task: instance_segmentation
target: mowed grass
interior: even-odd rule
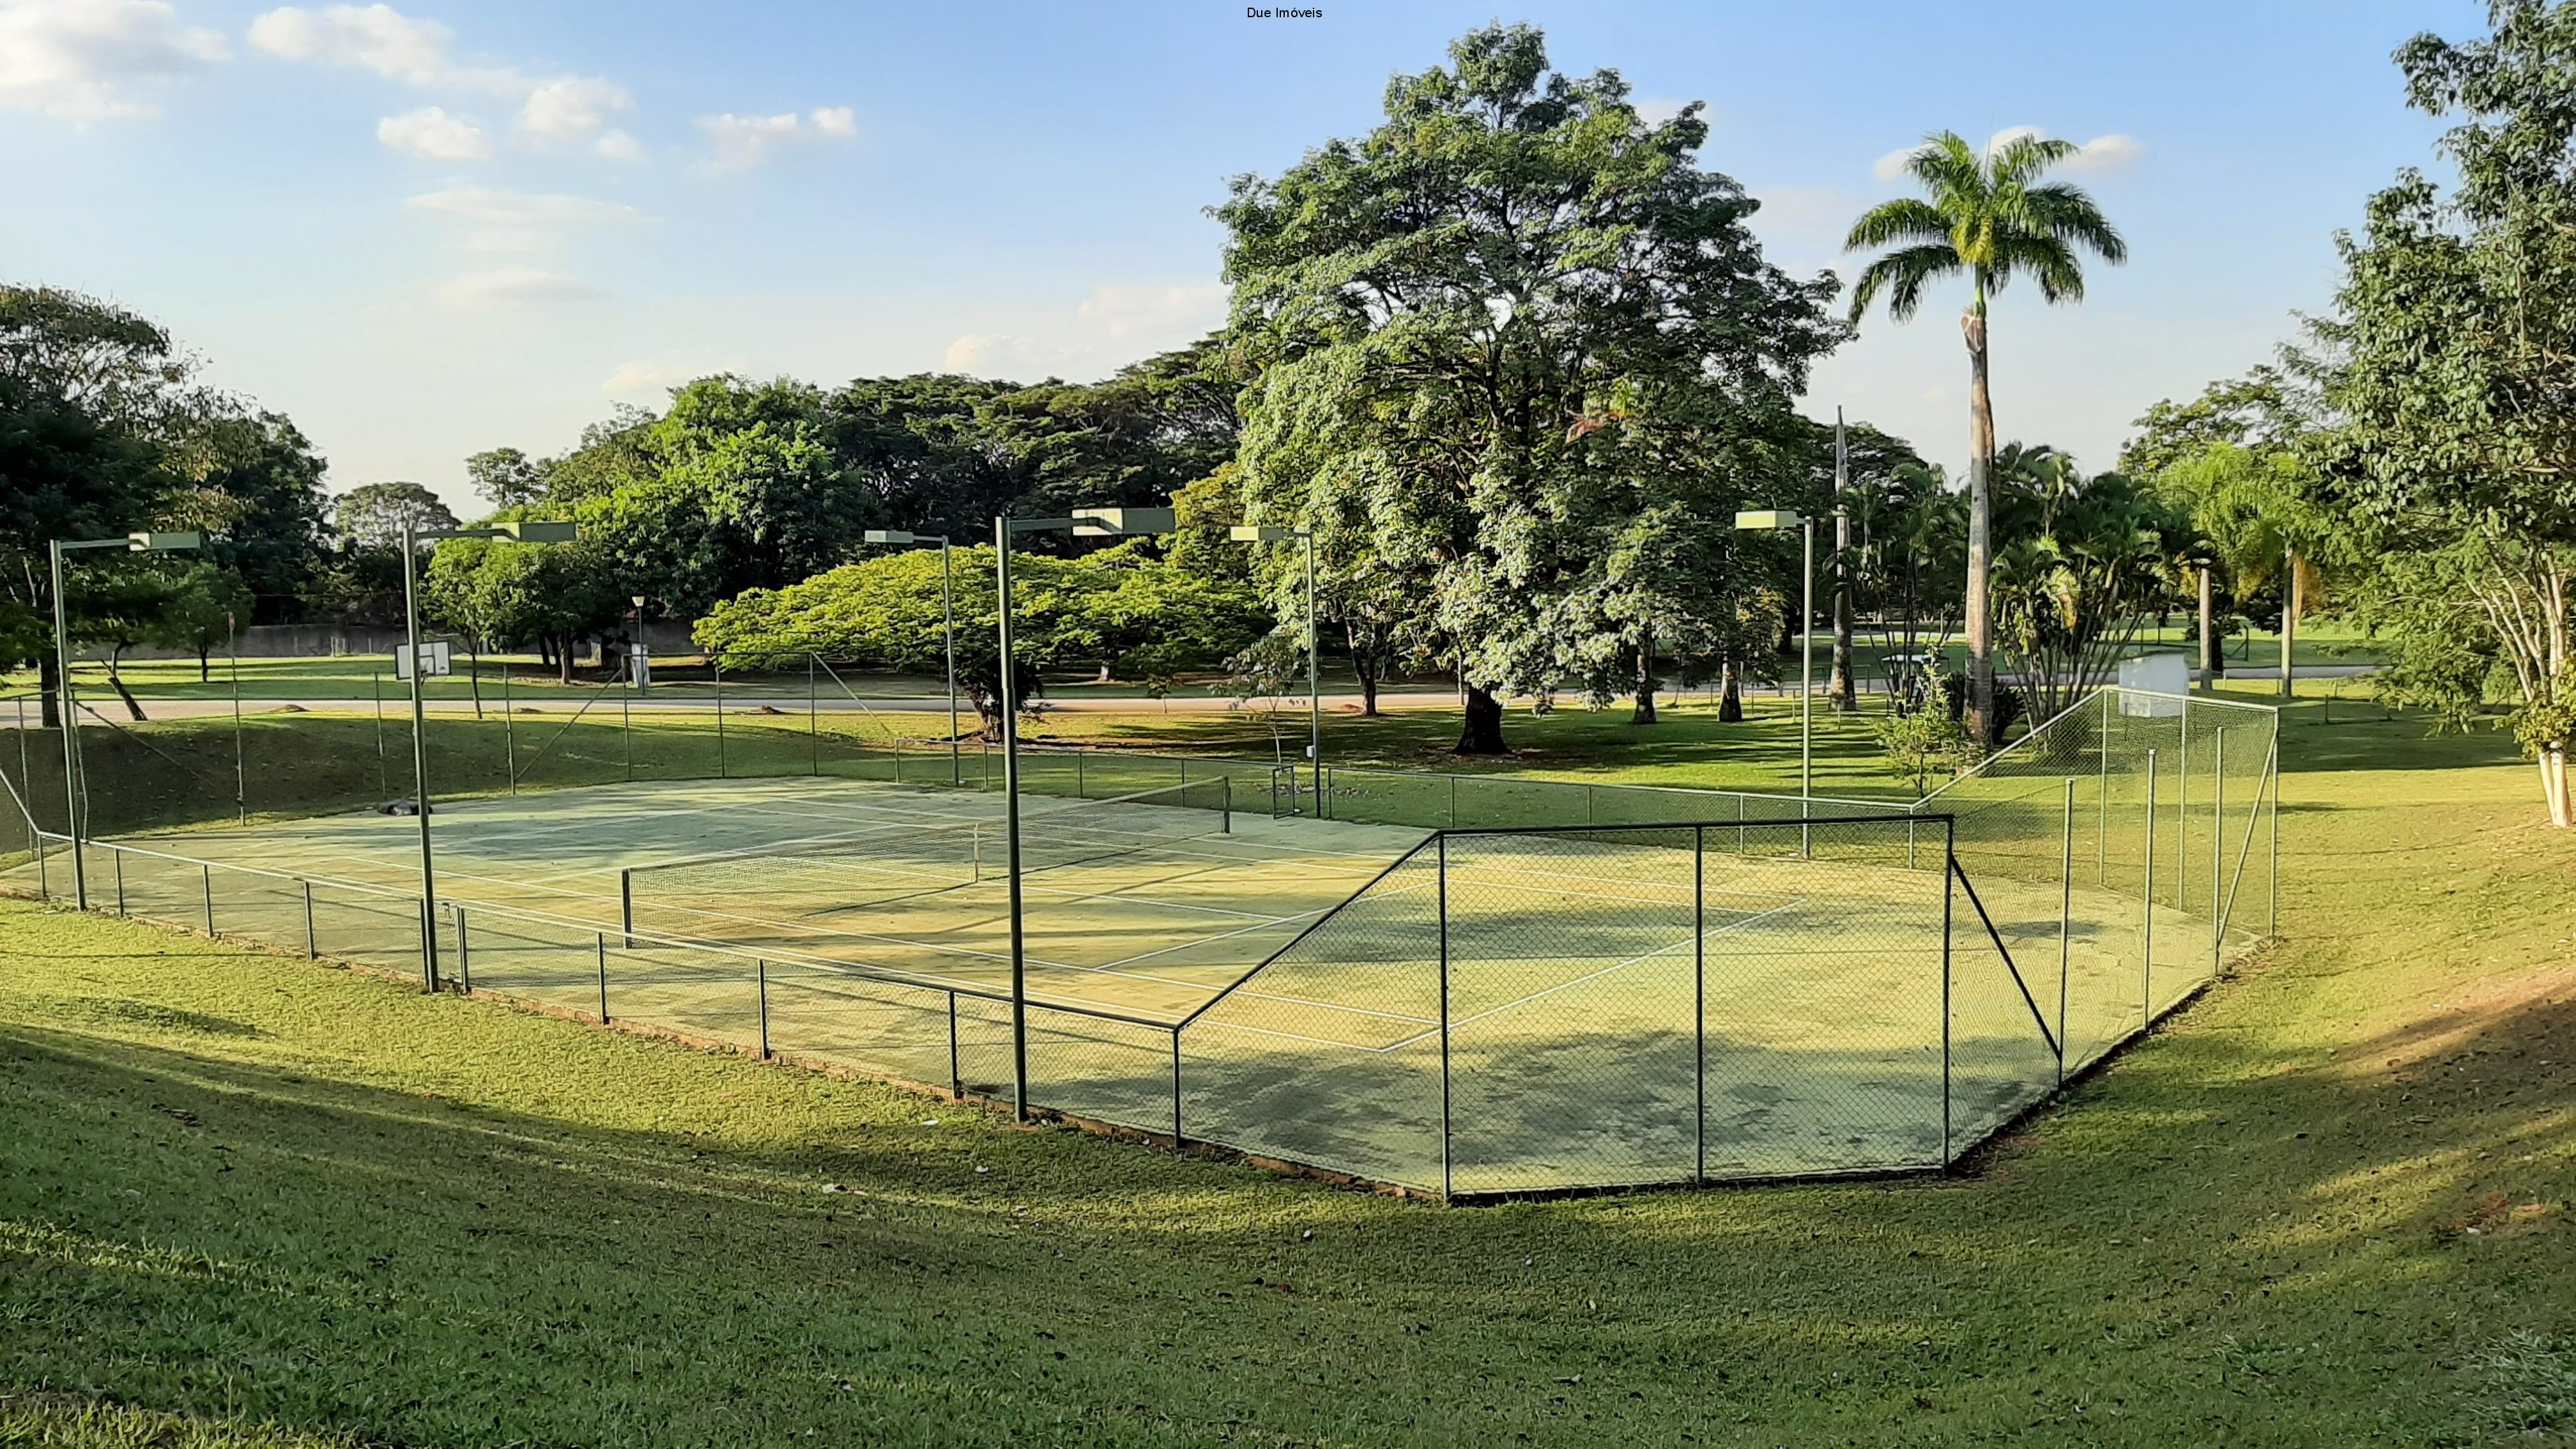
[[[2576,1434],[2576,982],[2575,841],[2541,827],[2530,772],[2494,734],[2425,739],[2416,724],[2300,725],[2286,739],[2283,943],[1967,1171],[1949,1178],[1643,1194],[1444,1210],[1006,1121],[948,1103],[554,1020],[126,923],[0,908],[0,1441],[107,1445],[953,1443],[2483,1444]]]

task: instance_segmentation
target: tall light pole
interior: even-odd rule
[[[431,802],[427,771],[424,692],[416,588],[416,547],[419,542],[461,538],[508,538],[531,544],[570,542],[576,537],[576,526],[569,522],[511,521],[487,527],[422,531],[405,522],[401,542],[406,638],[415,767],[415,805],[420,851],[422,947],[425,985],[432,994],[438,989],[434,869],[431,836]]]
[[[958,694],[951,571],[951,541],[948,536],[895,530],[866,530],[862,538],[869,543],[896,545],[935,542],[940,547],[943,619],[952,763],[952,785],[962,785],[962,764],[960,755]]]
[[[996,518],[998,649],[1003,734],[1013,1055],[1013,1094],[1015,1119],[1028,1120],[1025,956],[1016,742],[1016,691],[1010,559],[1012,538],[1026,533],[1069,532],[1079,537],[1137,536],[1170,533],[1176,525],[1173,509],[1100,507],[1074,510],[1070,516],[1028,519]]]
[[[1788,510],[1739,511],[1734,517],[1737,530],[1764,532],[1803,530],[1802,603],[1799,625],[1802,644],[1801,729],[1801,799],[1812,799],[1812,756],[1813,564],[1815,521]]]
[[[1240,525],[1229,528],[1232,541],[1252,543],[1298,539],[1303,541],[1306,606],[1306,649],[1309,679],[1310,715],[1309,775],[1320,815],[1323,784],[1320,734],[1319,649],[1315,573],[1315,537],[1311,527],[1253,526]]]
[[[109,539],[49,541],[49,554],[57,659],[59,705],[66,783],[66,821],[71,847],[76,907],[86,910],[78,734],[77,702],[71,675],[63,554],[70,552],[116,549],[131,552],[193,551],[202,545],[202,536],[194,532],[142,532]]]
[[[1855,712],[1858,708],[1854,642],[1854,608],[1850,554],[1851,522],[1848,500],[1850,485],[1847,439],[1841,410],[1838,406],[1835,430],[1833,598],[1832,605],[1834,636],[1828,692],[1829,705],[1838,712]]]

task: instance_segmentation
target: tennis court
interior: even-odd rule
[[[834,773],[599,783],[443,800],[431,820],[438,870],[436,975],[443,984],[1046,1111],[1442,1196],[1941,1167],[2185,999],[2263,936],[2247,882],[2272,895],[2257,828],[2271,819],[2271,716],[2230,707],[2135,715],[2108,693],[1995,758],[1924,808],[1530,780],[1338,770],[1319,782],[1267,763],[1053,751],[1024,760],[1020,867],[1026,995],[1015,1012],[1004,798],[981,779],[905,779],[899,760],[851,757]],[[417,818],[349,812],[126,832],[83,848],[92,906],[401,972],[423,972]],[[69,843],[20,808],[32,850],[6,882],[61,898]]]
[[[440,898],[467,912],[472,971],[489,988],[512,975],[511,951],[542,921],[635,937],[710,943],[789,968],[846,969],[932,985],[1007,990],[1010,960],[1001,799],[998,794],[825,777],[616,785],[439,803],[432,820]],[[1421,830],[1288,818],[1226,810],[1219,781],[1104,800],[1024,800],[1023,898],[1029,996],[1153,1017],[1180,1016],[1273,952],[1423,838]],[[418,821],[364,812],[261,825],[127,837],[123,843],[203,861],[418,897]]]

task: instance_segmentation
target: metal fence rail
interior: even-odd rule
[[[2111,690],[2054,721],[1911,810],[1862,805],[1805,810],[1792,798],[1338,770],[1286,789],[1317,815],[1430,825],[1421,842],[1259,964],[1187,1010],[1159,1016],[1058,996],[1027,997],[1026,1097],[1043,1110],[1453,1200],[1537,1192],[1936,1168],[1948,1165],[2179,1003],[2269,931],[2277,785],[2277,716],[2269,710]],[[22,840],[35,894],[63,899],[70,851],[83,853],[92,908],[414,977],[431,934],[439,984],[995,1102],[1013,1098],[1012,999],[993,986],[492,905],[192,859],[181,845],[69,840],[1,770],[0,849]],[[1099,799],[1195,781],[1233,799],[1271,788],[1271,764],[1081,751],[1036,751],[1030,791]],[[944,750],[931,783],[975,788],[970,754],[951,776]]]

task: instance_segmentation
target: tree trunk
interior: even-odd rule
[[[554,653],[561,685],[568,687],[572,684],[572,640],[568,637],[558,637],[554,645]]]
[[[57,656],[49,649],[38,661],[41,698],[40,724],[43,729],[59,729],[62,725],[60,705],[60,676]]]
[[[2000,743],[1996,726],[1989,589],[1992,472],[1995,447],[1990,395],[1987,321],[1981,288],[1974,308],[1961,319],[1971,364],[1970,412],[1969,501],[1964,622],[1967,650],[1966,725],[1971,737],[1990,750]]]
[[[1502,735],[1502,702],[1484,689],[1471,684],[1462,684],[1464,715],[1461,735],[1453,753],[1464,755],[1505,755],[1511,753]]]
[[[1739,665],[1731,657],[1722,666],[1722,690],[1719,717],[1721,723],[1742,723],[1745,717],[1741,692],[1741,675]]]
[[[210,683],[209,648],[202,647],[197,651],[200,665],[200,684]]]
[[[2576,814],[2571,814],[2566,767],[2566,746],[2564,741],[2543,746],[2538,758],[2544,792],[2552,826],[2565,829],[2576,822]]]
[[[121,646],[112,652],[106,661],[109,681],[127,708],[133,722],[145,722],[147,717],[137,698],[120,675]]]
[[[2199,681],[2204,693],[2212,688],[2216,677],[2224,671],[2215,646],[2213,607],[2213,583],[2211,570],[2204,566],[2199,570],[2198,587]]]
[[[1649,631],[1643,638],[1638,650],[1636,704],[1632,719],[1634,724],[1653,724],[1657,722],[1656,692],[1658,683],[1654,671],[1654,656],[1652,636]]]
[[[2300,585],[2297,553],[2293,550],[2287,553],[2285,567],[2285,592],[2282,625],[2280,667],[2280,695],[2286,702],[2294,696],[2294,646],[2300,603]]]
[[[1369,718],[1377,717],[1379,713],[1377,701],[1379,681],[1373,668],[1363,667],[1358,672],[1358,682],[1363,698],[1362,716]]]
[[[1837,712],[1850,713],[1859,710],[1854,662],[1854,616],[1849,563],[1850,525],[1848,514],[1837,508],[1832,608],[1834,631],[1828,692],[1828,706]]]

